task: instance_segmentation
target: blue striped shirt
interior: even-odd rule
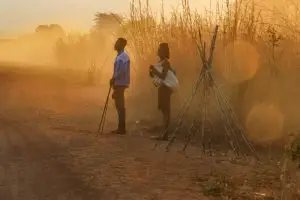
[[[123,51],[124,52],[119,53],[117,57],[116,58],[114,65],[114,72],[113,76],[115,81],[114,82],[115,86],[124,86],[128,87],[130,83],[130,59],[128,55]]]

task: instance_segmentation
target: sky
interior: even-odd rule
[[[88,31],[92,24],[93,17],[96,12],[111,12],[118,13],[125,15],[128,13],[131,0],[0,0],[0,35],[8,36],[33,31],[38,24],[52,24],[56,23],[61,25],[68,31]],[[210,4],[209,0],[190,0],[191,5],[195,9],[203,8],[205,5],[207,8]],[[166,10],[170,11],[172,7],[178,6],[179,0],[164,0]],[[149,0],[150,3],[153,10],[158,12],[161,7],[161,0]]]

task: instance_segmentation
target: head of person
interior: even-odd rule
[[[161,43],[159,46],[157,53],[157,55],[160,59],[161,60],[168,59],[170,58],[170,54],[169,47],[168,43]]]
[[[118,38],[116,42],[115,41],[114,49],[115,51],[120,52],[124,50],[127,44],[127,40],[123,38]]]

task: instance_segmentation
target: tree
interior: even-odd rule
[[[39,33],[44,32],[49,30],[49,29],[48,25],[40,25],[36,28],[35,32],[36,30],[36,33]]]
[[[123,22],[123,18],[117,14],[111,13],[99,13],[99,12],[95,14],[94,19],[94,25],[91,30],[90,37],[91,42],[92,40],[91,46],[92,52],[96,55],[92,55],[92,57],[100,56],[96,54],[103,53],[103,49],[112,49],[111,44],[119,33],[121,29],[121,25]]]
[[[67,64],[66,62],[67,54],[68,53],[67,50],[67,46],[64,41],[61,38],[57,40],[56,45],[54,50],[58,65],[59,65],[63,66]]]
[[[65,33],[63,29],[60,25],[56,24],[51,24],[48,26],[50,31],[58,35],[64,35]]]
[[[48,25],[40,25],[36,28],[35,32],[39,34],[43,34],[52,35],[56,37],[62,37],[66,34],[65,33],[63,29],[60,25],[56,24],[52,24]]]
[[[99,13],[99,12],[95,14],[94,21],[95,25],[94,25],[93,29],[99,30],[104,29],[118,28],[123,21],[122,17],[117,14],[112,13],[106,14],[108,13]]]

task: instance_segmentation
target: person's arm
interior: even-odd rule
[[[115,65],[116,69],[115,67],[115,72],[113,76],[114,80],[115,80],[119,79],[122,75],[123,74],[125,73],[125,65],[124,67],[125,63],[121,60],[117,60],[116,63],[116,67]]]
[[[110,85],[113,85],[116,79],[117,80],[120,76],[120,72],[122,68],[122,60],[116,60],[114,64],[114,70],[113,75],[110,81]]]
[[[157,75],[160,79],[165,80],[166,77],[169,69],[170,68],[170,64],[169,61],[164,61],[162,64],[163,69],[162,72],[163,73],[158,72],[153,66],[151,67],[152,73],[153,74]]]

